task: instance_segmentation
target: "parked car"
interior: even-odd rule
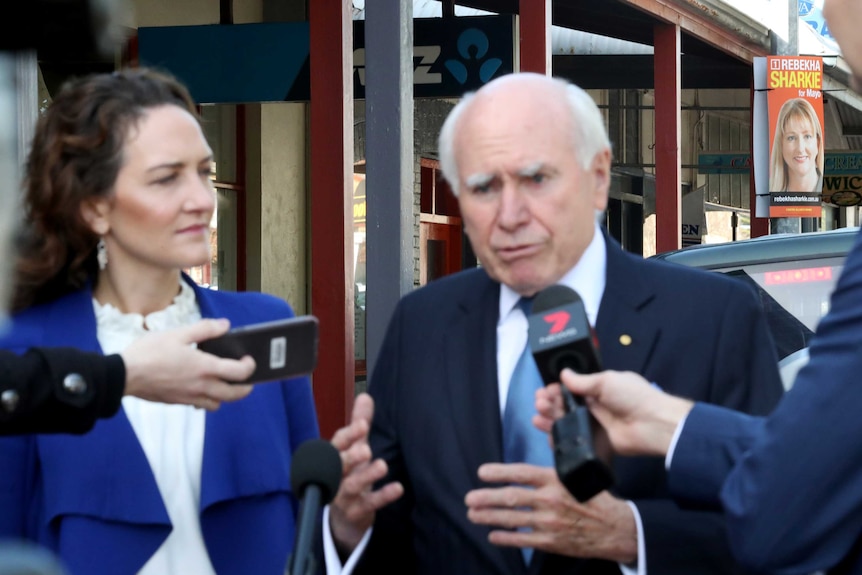
[[[831,293],[842,270],[845,258],[852,246],[859,228],[843,228],[830,231],[793,234],[778,234],[728,243],[698,245],[660,254],[652,257],[667,261],[724,273],[754,286],[760,298],[778,353],[782,377],[786,390],[791,387],[797,372],[808,361],[808,343],[822,317],[828,312]]]

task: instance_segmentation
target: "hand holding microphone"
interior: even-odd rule
[[[578,373],[585,374],[598,372],[602,369],[592,331],[581,298],[574,290],[562,285],[553,285],[538,293],[533,303],[529,318],[529,344],[541,376],[546,385],[558,382],[563,369],[569,368]],[[590,425],[590,414],[581,398],[573,396],[565,386],[561,386],[566,414],[552,425],[555,467],[561,482],[578,501],[583,502],[614,485],[611,470],[596,456]]]

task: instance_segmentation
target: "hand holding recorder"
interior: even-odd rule
[[[230,326],[228,320],[212,320],[206,319],[191,325],[167,331],[150,333],[132,343],[120,354],[125,366],[126,378],[124,394],[152,401],[175,404],[187,404],[213,411],[223,402],[236,401],[248,395],[252,389],[248,386],[229,385],[236,382],[246,380],[255,368],[254,360],[244,355],[229,359],[216,358],[201,352],[190,345],[214,337],[223,336]]]
[[[199,350],[224,358],[237,359],[247,356],[253,357],[256,366],[254,372],[238,383],[257,383],[274,380],[291,378],[311,373],[316,366],[318,342],[318,320],[315,316],[307,315],[238,327],[219,337],[198,343]]]

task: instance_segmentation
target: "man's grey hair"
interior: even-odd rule
[[[585,170],[589,167],[597,154],[611,146],[602,114],[592,98],[582,88],[563,80],[555,78],[550,79],[563,88],[570,115],[570,126],[572,131],[574,158]],[[454,148],[454,140],[460,118],[476,96],[475,91],[466,94],[452,110],[444,122],[438,138],[438,149],[441,172],[457,197],[459,190],[459,177]]]

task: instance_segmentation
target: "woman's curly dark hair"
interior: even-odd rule
[[[177,105],[197,117],[194,104],[186,88],[170,75],[146,68],[138,68],[79,78],[65,85],[37,123],[25,172],[24,221],[18,244],[18,254],[12,307],[15,311],[53,299],[82,286],[95,277],[97,270],[95,251],[98,238],[82,217],[82,206],[87,200],[111,196],[123,159],[124,146],[130,131],[149,109],[166,105]]]

